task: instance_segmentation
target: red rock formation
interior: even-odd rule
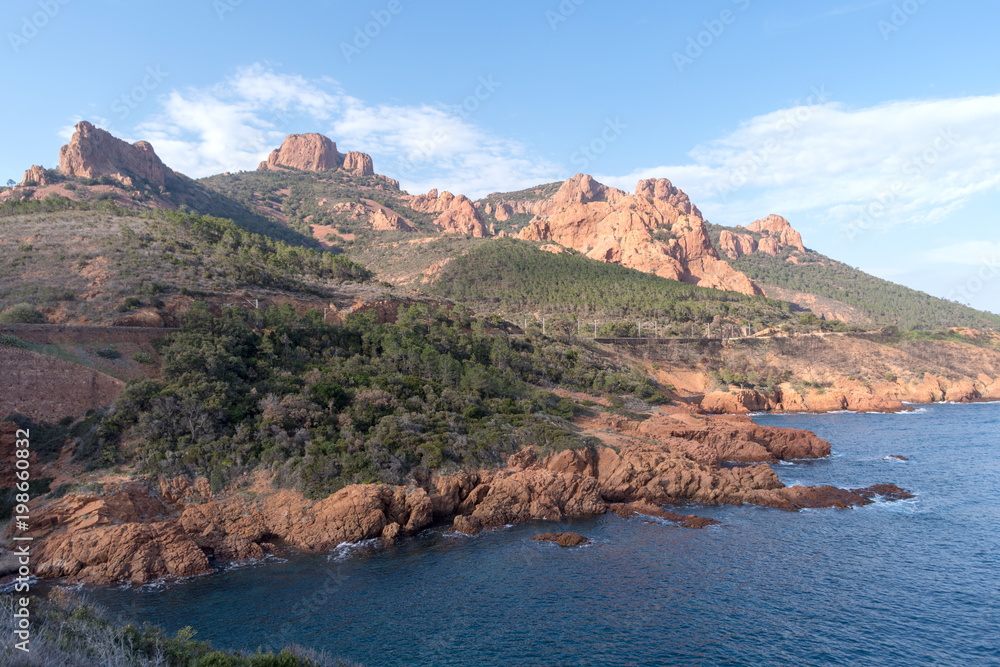
[[[608,510],[624,518],[639,515],[655,517],[672,522],[682,527],[698,529],[721,523],[714,519],[692,515],[682,515],[667,511],[657,505],[642,500],[630,503],[614,503],[609,506]]]
[[[316,172],[337,169],[341,163],[341,156],[338,152],[336,144],[324,135],[315,133],[291,134],[285,138],[280,148],[276,149],[269,155],[268,159],[259,166],[259,170],[274,169],[284,167]]]
[[[704,222],[686,195],[664,179],[640,181],[636,196],[602,185],[589,176],[579,174],[565,182],[555,194],[535,208],[539,214],[518,234],[521,239],[554,242],[574,249],[593,259],[616,263],[667,278],[704,286],[761,295],[761,290],[744,275],[719,258],[709,240]]]
[[[699,209],[692,204],[687,194],[677,188],[667,179],[648,179],[638,182],[636,190],[636,195],[665,201],[676,208],[685,215],[693,215],[699,218],[703,217]]]
[[[469,199],[463,195],[456,196],[446,191],[438,195],[438,190],[432,190],[425,195],[411,196],[408,205],[416,211],[440,213],[434,222],[446,233],[469,235],[479,238],[491,236],[491,230],[486,226],[480,213]]]
[[[747,230],[753,232],[766,233],[771,237],[782,247],[792,247],[803,252],[805,251],[801,236],[797,231],[793,229],[790,223],[784,218],[775,214],[771,214],[764,218],[756,221],[747,226]]]
[[[342,169],[345,171],[351,172],[358,176],[369,176],[374,174],[373,162],[371,156],[364,153],[356,152],[352,151],[347,153],[344,157]]]
[[[574,532],[565,532],[563,533],[542,533],[532,537],[533,540],[554,542],[561,547],[570,547],[586,545],[590,542],[586,537]]]
[[[151,144],[142,140],[130,145],[86,121],[80,121],[70,142],[60,149],[59,171],[64,175],[83,178],[96,178],[100,176],[111,176],[124,183],[134,177],[142,179],[156,186],[162,186],[175,175],[157,156]]]
[[[754,235],[724,230],[720,234],[720,250],[731,259],[737,259],[741,256],[757,252],[775,256],[788,246],[800,252],[805,252],[800,233],[792,228],[789,222],[781,216],[772,214],[749,225],[747,231],[765,235],[758,240]],[[743,229],[737,225],[737,230]]]
[[[38,165],[32,165],[25,173],[23,178],[19,185],[22,187],[31,186],[44,186],[50,183],[48,176],[44,168]]]
[[[750,503],[790,510],[802,507],[836,507],[865,504],[876,494],[892,499],[906,497],[906,492],[890,485],[860,490],[785,488],[767,464],[733,468],[718,465],[722,459],[750,462],[829,454],[829,445],[812,434],[757,426],[745,417],[720,418],[696,425],[656,414],[642,423],[615,416],[606,418],[622,438],[613,447],[563,451],[542,456],[532,447],[510,457],[506,469],[461,473],[424,480],[422,486],[398,487],[379,484],[348,486],[318,503],[289,490],[214,498],[204,479],[192,484],[181,478],[162,482],[158,493],[138,483],[108,484],[103,493],[76,493],[34,507],[35,560],[39,576],[102,583],[125,580],[142,583],[162,576],[187,576],[209,571],[208,556],[237,560],[262,557],[275,537],[302,550],[328,550],[338,544],[378,538],[387,543],[427,527],[433,519],[454,516],[454,529],[468,534],[525,520],[599,514],[611,509],[625,517],[634,513],[658,517],[689,527],[711,525],[712,519],[674,514],[662,509],[658,504],[691,501],[709,503]]]
[[[401,216],[390,209],[379,207],[369,215],[369,221],[373,229],[384,231],[389,230],[413,232],[416,229],[411,225]]]

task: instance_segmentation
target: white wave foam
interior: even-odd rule
[[[927,413],[928,411],[926,407],[922,407],[909,411],[902,411],[889,414],[899,415],[901,416],[904,415],[914,415]]]
[[[359,552],[375,548],[381,541],[377,538],[373,538],[356,542],[344,542],[337,545],[330,554],[327,555],[327,560],[335,561],[339,562]]]

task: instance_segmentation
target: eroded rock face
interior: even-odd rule
[[[772,256],[776,256],[783,250],[789,247],[801,252],[806,252],[801,236],[784,217],[772,214],[747,226],[746,231],[762,234],[763,238],[758,239],[752,234],[743,234],[724,229],[720,235],[720,250],[731,259],[737,259],[742,256],[756,252],[760,252]]]
[[[663,277],[708,287],[760,295],[762,291],[751,280],[720,259],[711,244],[704,221],[687,196],[665,179],[640,180],[634,195],[602,185],[589,176],[579,174],[564,183],[554,195],[535,207],[536,217],[520,231],[519,237],[526,240],[554,242],[578,251],[592,259],[616,263]]]
[[[267,160],[259,165],[258,170],[289,168],[314,172],[320,172],[339,169],[357,176],[375,176],[373,161],[370,155],[354,151],[343,154],[339,153],[335,142],[321,134],[313,133],[287,135],[279,148],[272,151]],[[379,175],[375,188],[380,189],[399,189],[399,182]]]
[[[784,412],[826,412],[846,410],[858,412],[898,412],[907,410],[905,403],[928,403],[944,401],[963,402],[1000,398],[1000,382],[983,375],[974,380],[970,378],[952,379],[927,373],[921,379],[883,381],[868,383],[846,378],[835,380],[830,387],[805,391],[787,383],[780,384],[769,393],[755,390],[732,388],[728,391],[708,392],[700,402],[702,409],[712,414],[738,414],[769,410]]]
[[[801,235],[797,231],[793,229],[789,221],[779,215],[771,214],[764,218],[756,221],[747,226],[747,229],[752,232],[766,233],[778,243],[782,247],[789,246],[801,251],[805,251],[802,241]]]
[[[165,576],[187,576],[209,571],[209,558],[243,560],[262,557],[278,538],[296,549],[326,551],[341,543],[379,538],[386,545],[429,526],[434,519],[453,517],[454,530],[472,535],[487,529],[534,519],[554,520],[613,511],[623,516],[643,514],[697,529],[712,524],[713,519],[667,512],[659,504],[686,501],[709,503],[748,503],[791,510],[801,507],[837,507],[865,504],[878,494],[892,500],[907,497],[905,491],[889,485],[860,489],[785,487],[764,461],[829,454],[829,445],[811,433],[757,426],[746,417],[726,417],[695,424],[657,415],[640,422],[609,414],[606,425],[621,438],[613,446],[544,454],[530,447],[510,457],[506,469],[439,475],[408,487],[377,484],[349,486],[321,501],[312,501],[290,490],[214,497],[204,479],[193,483],[183,478],[161,482],[158,490],[133,482],[107,485],[103,492],[71,494],[33,508],[38,575],[98,583],[121,581],[145,582]],[[577,537],[555,536],[557,543],[578,543]],[[744,462],[744,467],[721,466],[723,459]]]
[[[155,186],[162,186],[175,175],[157,156],[151,144],[142,140],[131,145],[86,121],[80,121],[70,142],[60,149],[59,172],[65,175],[82,178],[96,178],[102,176],[111,176],[124,183],[135,184],[130,180],[136,177],[144,180]]]
[[[290,134],[284,140],[280,148],[274,150],[265,162],[261,163],[259,169],[263,170],[284,167],[316,172],[337,169],[341,163],[341,157],[334,142],[324,135],[316,133]]]
[[[367,176],[374,175],[373,161],[370,155],[363,153],[351,151],[347,153],[344,157],[342,168],[345,171],[351,172],[358,176]]]
[[[38,165],[32,165],[25,173],[19,186],[23,187],[30,186],[44,186],[49,184],[50,180],[44,168]]]
[[[432,190],[425,195],[412,196],[409,200],[409,206],[417,211],[441,214],[434,221],[444,233],[468,235],[478,238],[492,236],[492,231],[486,225],[480,213],[471,200],[463,195],[455,195],[446,191],[439,195],[437,190]]]

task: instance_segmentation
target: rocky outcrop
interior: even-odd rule
[[[760,252],[771,256],[775,256],[788,247],[800,252],[806,252],[801,236],[784,217],[772,214],[747,226],[746,231],[752,233],[739,233],[744,228],[737,226],[735,231],[726,229],[721,232],[719,242],[721,252],[731,259],[737,259],[742,256],[756,252]]]
[[[45,186],[50,184],[50,180],[43,166],[36,165],[32,165],[25,173],[22,180],[19,185],[20,187],[35,186]]]
[[[373,161],[370,155],[363,153],[351,151],[344,156],[342,169],[352,173],[357,176],[369,176],[374,175]]]
[[[259,170],[275,169],[285,167],[307,171],[317,172],[337,169],[341,163],[341,156],[338,152],[336,144],[326,136],[316,133],[292,134],[287,136],[282,143],[281,147],[272,151],[267,160],[259,165]]]
[[[322,134],[314,133],[288,135],[283,141],[281,147],[272,151],[267,160],[259,165],[258,170],[293,169],[315,172],[334,170],[340,170],[359,177],[375,176],[372,157],[368,154],[352,151],[345,154],[339,153],[335,142]],[[376,189],[399,189],[398,181],[382,176],[377,176]]]
[[[437,190],[432,190],[425,195],[411,196],[408,201],[409,206],[415,210],[430,213],[439,213],[434,222],[445,233],[466,235],[481,238],[493,235],[493,231],[486,225],[480,213],[471,200],[463,195],[455,195],[446,191],[439,195]]]
[[[638,182],[636,189],[636,195],[664,201],[677,209],[685,215],[693,215],[699,218],[703,217],[699,209],[692,204],[687,194],[677,188],[667,179],[647,179]]]
[[[614,503],[608,506],[608,510],[624,518],[638,515],[657,518],[674,523],[681,527],[698,529],[721,523],[714,519],[693,515],[683,515],[667,511],[661,507],[645,501],[637,501],[630,503]]]
[[[151,144],[144,141],[129,144],[86,121],[81,121],[77,126],[71,141],[60,149],[59,172],[67,176],[85,178],[96,178],[102,176],[110,176],[127,185],[135,185],[134,179],[138,178],[155,186],[165,186],[168,181],[176,176],[157,156]]]
[[[738,388],[707,393],[700,401],[701,409],[713,414],[742,414],[765,411],[788,412],[827,412],[842,411],[891,413],[907,410],[905,403],[964,402],[1000,399],[1000,383],[984,375],[974,380],[967,378],[952,379],[927,373],[921,379],[897,380],[868,383],[848,378],[837,379],[829,387],[804,389],[788,383],[782,383],[769,392]]]
[[[557,520],[612,511],[622,516],[646,515],[695,529],[716,523],[712,519],[669,512],[659,505],[680,502],[751,504],[792,510],[802,507],[837,507],[867,504],[877,495],[890,499],[907,497],[906,492],[891,485],[852,490],[784,486],[764,461],[829,454],[829,445],[810,433],[757,426],[745,417],[716,418],[699,425],[657,414],[641,422],[610,414],[604,432],[617,432],[621,438],[610,446],[544,454],[530,447],[510,457],[504,469],[433,476],[406,487],[377,484],[349,486],[318,502],[291,491],[274,491],[262,476],[254,492],[215,497],[203,479],[193,483],[181,478],[162,482],[158,490],[136,482],[107,484],[101,492],[76,492],[32,508],[38,576],[99,583],[126,581],[141,583],[165,576],[188,576],[209,571],[210,559],[243,560],[263,557],[276,539],[305,551],[323,551],[345,542],[379,538],[386,545],[426,527],[434,521],[453,517],[454,530],[474,536],[482,530],[535,519]],[[576,537],[555,536],[557,543],[577,543]],[[727,459],[743,463],[739,468],[721,464]]]
[[[536,217],[520,231],[519,237],[526,240],[552,242],[574,249],[590,258],[619,264],[667,278],[707,287],[736,291],[748,294],[762,294],[760,288],[744,275],[719,258],[708,237],[705,223],[686,195],[665,179],[640,181],[634,195],[602,185],[589,176],[579,174],[565,182],[556,193],[536,207]]]
[[[379,206],[369,214],[369,222],[373,229],[383,231],[391,230],[412,232],[416,230],[410,223],[397,213],[384,207]]]
[[[777,242],[780,247],[791,247],[803,252],[805,251],[801,236],[797,231],[793,229],[789,221],[779,215],[771,214],[764,218],[756,221],[747,226],[748,231],[766,234]]]
[[[533,536],[532,539],[538,541],[546,541],[555,543],[562,547],[573,547],[586,545],[590,542],[586,537],[574,532],[565,532],[563,533],[543,533]]]

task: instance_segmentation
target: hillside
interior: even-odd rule
[[[20,202],[69,200],[77,203],[78,208],[109,206],[138,212],[166,209],[231,219],[245,230],[294,245],[319,247],[310,236],[301,234],[245,205],[208,188],[164,165],[148,142],[127,143],[83,120],[77,127],[71,141],[60,150],[59,169],[48,169],[35,165],[28,169],[17,187],[0,192],[0,211],[16,211]]]
[[[655,328],[662,335],[690,334],[695,323],[699,334],[703,331],[702,325],[711,323],[737,325],[748,323],[758,329],[778,324],[790,317],[787,304],[769,299],[698,287],[614,264],[594,261],[574,252],[552,245],[539,246],[526,240],[500,239],[483,244],[448,263],[429,289],[432,293],[469,306],[479,313],[509,317],[520,323],[522,316],[551,316],[551,331],[564,329],[584,320],[591,333],[594,320],[606,320],[599,332],[608,335],[637,335],[637,322],[645,322],[651,334]]]
[[[992,330],[1000,328],[1000,316],[980,311],[878,278],[801,246],[776,243],[770,246],[759,247],[762,241],[771,239],[773,235],[748,228],[728,228],[716,225],[708,225],[709,236],[722,257],[735,268],[763,286],[769,296],[793,302],[803,308],[828,317],[878,325],[894,325],[904,329],[938,329],[950,327],[967,327]],[[749,238],[759,246],[748,252],[740,246],[740,240]]]
[[[50,323],[88,323],[162,326],[171,322],[196,299],[240,303],[247,299],[297,300],[322,308],[340,299],[344,307],[356,300],[344,286],[362,284],[370,275],[363,267],[343,257],[289,244],[247,232],[231,221],[161,209],[130,211],[107,205],[92,206],[85,202],[54,199],[7,204],[0,217],[0,310],[25,302],[39,309]]]

